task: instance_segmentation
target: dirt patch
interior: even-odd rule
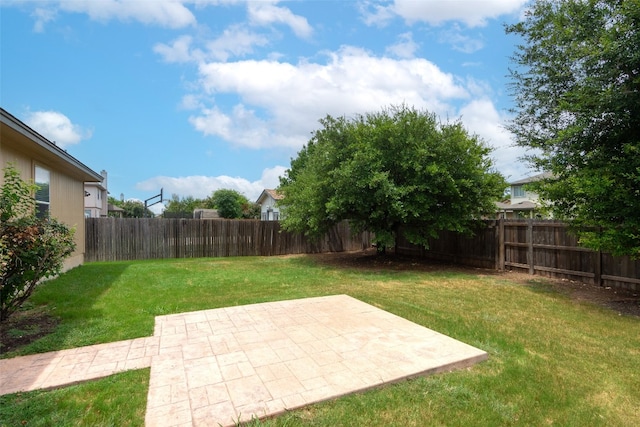
[[[58,319],[52,316],[42,309],[32,309],[17,312],[0,324],[0,355],[7,353],[36,340],[53,332],[59,323]]]
[[[527,276],[529,284],[533,281],[532,277],[536,277],[536,280],[541,280],[550,285],[556,291],[564,294],[577,301],[585,301],[608,308],[622,314],[630,315],[640,317],[640,293],[636,291],[607,287],[603,287],[591,284],[563,279],[564,280],[553,279],[537,276]]]
[[[565,295],[577,301],[584,301],[608,308],[622,314],[640,317],[640,292],[623,289],[599,286],[582,282],[531,275],[509,271],[501,272],[491,270],[475,268],[467,268],[455,265],[402,256],[396,256],[392,254],[378,255],[375,250],[357,252],[335,253],[313,255],[322,263],[338,267],[379,271],[424,271],[428,272],[441,271],[456,271],[478,275],[502,277],[508,280],[528,286],[542,283],[557,292]]]

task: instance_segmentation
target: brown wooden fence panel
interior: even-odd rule
[[[538,221],[528,220],[485,221],[485,229],[480,231],[470,238],[450,232],[442,232],[438,238],[430,241],[428,250],[408,243],[403,236],[398,237],[398,253],[477,267],[514,270],[534,274],[593,283],[600,285],[636,290],[640,289],[640,260],[633,260],[629,257],[614,257],[609,254],[594,251],[580,246],[576,235],[570,232],[568,226],[562,222],[546,220]]]
[[[396,253],[427,258],[435,260],[483,268],[495,268],[496,262],[496,257],[495,253],[497,249],[496,234],[497,221],[491,221],[486,223],[484,227],[479,227],[474,236],[469,236],[449,231],[443,231],[438,238],[429,239],[429,249],[409,243],[400,231],[397,240]]]
[[[296,233],[290,233],[280,229],[280,222],[270,221],[216,219],[212,220],[143,218],[139,219],[121,218],[87,218],[86,226],[85,261],[112,261],[148,259],[276,255],[361,250],[371,246],[371,233],[361,233],[353,235],[348,223],[344,222],[337,225],[323,238],[316,242]]]
[[[608,286],[625,288],[627,289],[640,290],[640,260],[633,260],[629,257],[614,257],[609,254],[601,254],[602,275],[601,277],[603,285]],[[620,278],[625,278],[624,282]]]

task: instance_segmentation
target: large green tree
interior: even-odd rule
[[[220,217],[230,219],[243,218],[243,212],[249,204],[248,198],[242,194],[235,190],[229,189],[219,189],[212,193],[212,195],[206,200],[206,206],[212,208],[217,209]]]
[[[435,237],[440,230],[472,232],[475,221],[487,214],[495,214],[495,201],[501,197],[506,186],[503,177],[492,169],[492,163],[489,157],[490,148],[475,136],[469,134],[460,123],[440,123],[435,115],[402,105],[391,107],[380,112],[359,115],[352,119],[328,116],[320,121],[322,128],[314,132],[311,139],[292,161],[278,189],[284,196],[287,215],[282,223],[284,228],[317,237],[327,232],[331,226],[343,220],[349,220],[355,232],[368,231],[375,233],[379,248],[394,245],[399,229],[413,243],[426,246],[430,237]]]
[[[581,243],[593,248],[640,257],[640,0],[569,0],[561,1],[539,0],[533,2],[523,21],[507,28],[507,32],[521,36],[522,42],[512,58],[516,66],[511,73],[516,116],[509,126],[519,145],[532,149],[527,158],[536,169],[553,172],[553,178],[538,182],[537,189],[556,217],[569,221],[579,235]]]

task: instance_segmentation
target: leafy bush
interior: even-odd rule
[[[22,180],[14,165],[10,164],[4,170],[4,182],[0,195],[0,321],[5,320],[25,302],[42,279],[59,273],[63,265],[63,260],[75,250],[74,231],[64,224],[50,217],[40,218],[36,216],[35,201],[32,194],[36,186]]]

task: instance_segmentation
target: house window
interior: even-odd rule
[[[273,214],[273,219],[274,221],[278,221],[279,219],[279,213],[276,211],[274,211]]]
[[[518,186],[513,186],[512,191],[512,197],[518,198],[522,198],[526,197],[525,191],[523,186],[521,185],[516,185]]]
[[[50,205],[50,171],[39,166],[35,166],[35,184],[38,186],[35,194],[36,206],[36,215],[40,218],[46,217],[49,213]]]
[[[91,210],[89,209],[85,209],[84,214],[85,218],[91,218]]]

